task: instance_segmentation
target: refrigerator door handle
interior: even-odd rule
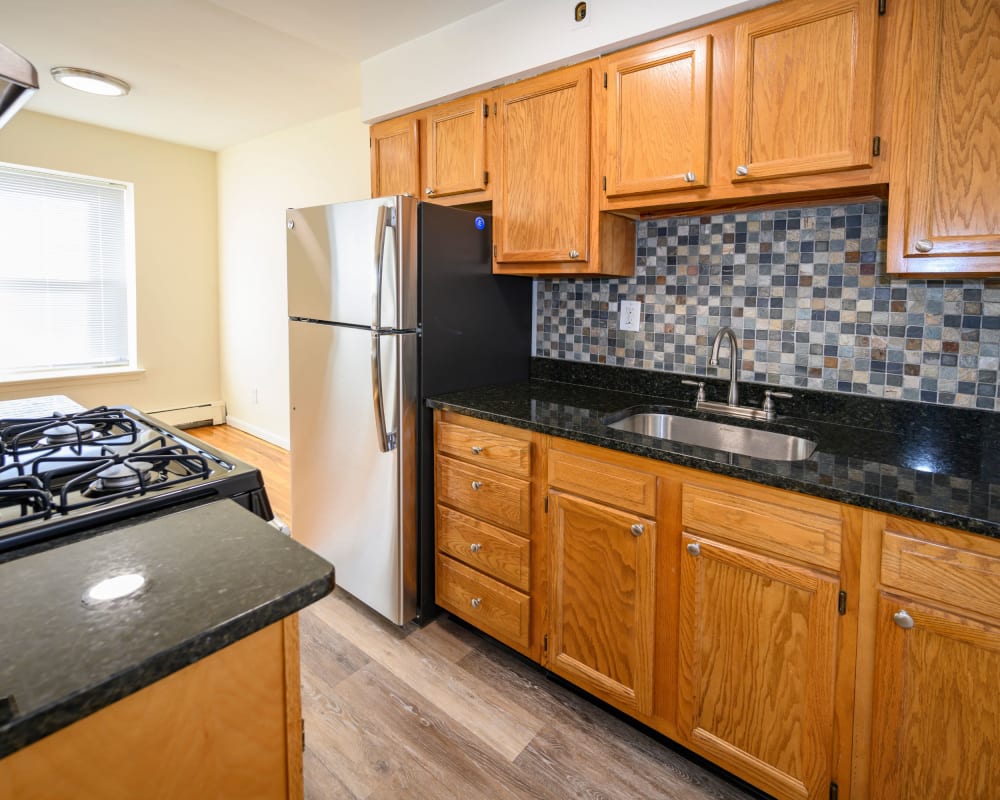
[[[380,452],[385,453],[396,448],[396,438],[395,433],[387,432],[386,427],[382,380],[380,335],[374,331],[371,335],[371,377],[376,431]]]
[[[382,328],[381,316],[384,261],[384,247],[386,231],[395,225],[396,210],[393,206],[379,206],[376,228],[375,252],[375,270],[373,296],[372,330],[378,330]]]

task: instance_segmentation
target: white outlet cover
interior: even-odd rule
[[[620,302],[619,325],[619,329],[627,331],[633,331],[637,332],[640,328],[641,316],[641,303],[638,301],[630,301],[624,300]]]

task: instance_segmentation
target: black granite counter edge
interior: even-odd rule
[[[488,411],[475,407],[430,398],[426,403],[433,408],[585,443],[726,476],[738,478],[761,484],[925,522],[951,527],[979,535],[1000,538],[1000,527],[990,521],[907,504],[787,477],[760,472],[740,466],[698,458],[658,448],[647,447],[611,437],[596,436],[585,432],[531,421],[518,417]]]
[[[334,587],[334,573],[332,567],[329,573],[284,596],[252,609],[237,617],[203,632],[95,685],[87,687],[53,705],[40,709],[29,715],[18,716],[5,726],[0,726],[0,758],[9,755],[202,659],[302,609],[330,593]]]

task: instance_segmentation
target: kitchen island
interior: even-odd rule
[[[301,797],[301,726],[299,704],[297,623],[295,612],[332,591],[334,575],[331,565],[229,499],[149,518],[0,564],[0,743],[0,796],[17,798],[216,797]],[[102,601],[91,596],[93,587],[107,577],[142,574],[146,583],[130,596]]]

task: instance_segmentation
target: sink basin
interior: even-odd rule
[[[795,461],[807,459],[816,449],[816,442],[802,437],[783,433],[738,426],[710,420],[671,415],[667,413],[639,412],[630,414],[607,424],[613,429],[641,434],[647,436],[768,460]]]

